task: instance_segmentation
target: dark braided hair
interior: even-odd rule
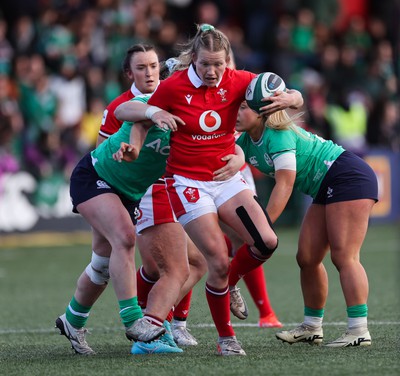
[[[125,57],[122,63],[122,70],[125,75],[127,75],[131,70],[131,69],[130,65],[132,56],[136,53],[140,52],[144,52],[153,51],[157,52],[154,46],[153,45],[145,44],[136,44],[132,46],[126,51],[126,53]]]

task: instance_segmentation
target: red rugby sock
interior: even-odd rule
[[[225,337],[234,336],[235,334],[231,324],[230,317],[230,297],[228,287],[221,289],[216,289],[206,283],[206,295],[211,314],[215,325],[217,330],[220,337]]]
[[[251,295],[253,300],[257,307],[259,311],[259,316],[262,317],[266,316],[273,311],[270,302],[267,290],[266,282],[264,272],[263,266],[261,265],[249,272],[243,277],[243,279]]]
[[[250,248],[246,243],[237,250],[237,251],[231,262],[230,266],[229,279],[229,286],[233,286],[245,275],[256,268],[264,263],[265,259],[256,258],[256,257],[250,249]]]
[[[175,308],[174,313],[174,319],[180,320],[181,321],[186,320],[190,310],[191,298],[192,294],[192,290],[190,290],[182,299],[179,303]]]
[[[143,309],[146,308],[147,304],[147,299],[148,295],[156,281],[152,281],[146,274],[142,265],[137,272],[136,274],[137,280],[137,288],[138,302],[139,306]]]

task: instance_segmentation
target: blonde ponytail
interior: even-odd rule
[[[298,113],[292,116],[289,115],[286,110],[281,110],[272,114],[267,117],[265,122],[265,126],[271,129],[278,130],[296,129],[295,128],[295,124],[294,122],[299,119],[302,115],[304,113]]]

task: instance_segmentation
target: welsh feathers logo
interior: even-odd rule
[[[189,187],[187,187],[183,192],[183,193],[185,197],[188,202],[194,203],[198,201],[200,197],[199,196],[199,192],[197,188]]]

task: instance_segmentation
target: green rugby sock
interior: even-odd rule
[[[138,300],[137,297],[133,297],[133,298],[125,300],[121,300],[119,301],[120,313],[121,320],[125,327],[128,327],[132,325],[134,321],[144,316],[143,315],[142,310],[138,304]]]
[[[69,304],[69,305],[66,310],[66,318],[69,323],[73,326],[77,328],[81,328],[84,327],[88,319],[91,307],[87,307],[83,306],[76,301],[75,297],[73,297]]]

